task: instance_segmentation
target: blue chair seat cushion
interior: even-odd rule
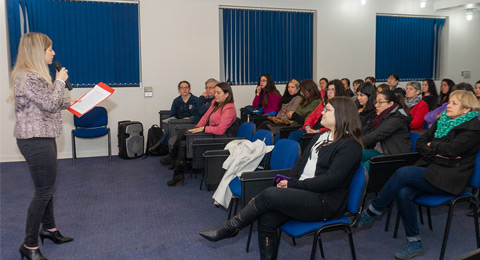
[[[229,187],[234,196],[241,197],[241,182],[238,177],[236,177],[229,183]]]
[[[452,195],[434,195],[428,194],[420,196],[414,200],[414,203],[424,206],[433,207],[441,205],[448,202],[453,199],[464,196],[470,196],[473,194],[469,191],[464,192],[458,196]]]
[[[77,137],[86,138],[90,138],[103,136],[107,134],[108,132],[108,128],[106,127],[101,127],[97,128],[78,128],[74,130],[73,135]]]
[[[326,221],[310,222],[304,222],[295,220],[291,220],[282,225],[280,228],[281,231],[292,237],[299,237],[305,235],[318,229],[324,226],[334,224],[342,224],[349,225],[350,221],[348,217],[343,216],[340,218]]]

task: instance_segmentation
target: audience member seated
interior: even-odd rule
[[[321,78],[319,81],[319,88],[322,100],[323,102],[325,99],[325,94],[328,83],[329,82],[327,78]]]
[[[354,96],[354,92],[350,89],[350,80],[347,78],[342,78],[341,81],[342,83],[345,88],[346,92],[348,96],[352,97]]]
[[[376,99],[376,90],[374,86],[369,82],[361,83],[357,90],[357,99],[360,106],[358,110],[359,115],[360,119],[363,129],[363,135],[368,134],[372,130],[373,120],[374,116],[376,115],[376,111],[374,103]]]
[[[231,87],[228,83],[222,82],[215,85],[215,99],[213,103],[198,123],[193,129],[185,130],[194,133],[203,132],[220,136],[223,136],[236,120],[236,110],[234,104],[233,92]],[[184,182],[184,174],[187,168],[186,159],[186,143],[185,132],[180,132],[173,147],[168,156],[160,158],[160,162],[164,165],[174,165],[173,179],[167,182],[168,186],[182,186]]]
[[[438,100],[438,96],[435,83],[432,79],[424,79],[422,83],[422,96],[423,94],[422,100],[426,102],[430,111],[431,111],[437,107]]]
[[[376,81],[375,77],[371,76],[367,76],[365,79],[365,82],[369,82],[372,83],[373,86],[376,87]]]
[[[447,109],[448,102],[447,102],[438,107],[425,115],[425,120],[428,124],[428,128],[430,128],[433,124],[441,115],[441,113]],[[456,85],[451,88],[451,91],[460,90],[464,90],[469,91],[475,94],[475,91],[472,86],[468,83],[463,82]]]
[[[437,102],[437,106],[441,106],[446,103],[448,103],[450,94],[452,92],[452,88],[456,85],[455,84],[451,79],[444,78],[441,83],[441,87],[440,92],[439,99]]]
[[[424,118],[428,111],[428,104],[422,100],[421,87],[420,83],[415,81],[407,83],[406,92],[406,96],[405,101],[406,105],[410,108],[410,113],[412,120],[410,124],[411,130],[420,130],[424,128],[425,122]]]
[[[214,99],[215,87],[219,82],[215,79],[213,78],[209,78],[205,83],[205,90],[197,99],[194,109],[193,114],[192,123],[196,124],[201,118],[208,110],[209,109],[211,104]]]
[[[476,82],[475,87],[475,94],[477,98],[479,101],[480,103],[480,80]]]
[[[256,90],[256,94],[254,99],[252,103],[253,108],[263,108],[263,115],[276,115],[280,108],[279,103],[281,99],[281,96],[275,85],[273,80],[270,74],[263,74],[260,78]]]
[[[357,100],[357,91],[359,86],[364,83],[364,80],[360,79],[356,79],[358,80],[353,81],[353,84],[352,82],[354,97],[353,95],[352,100]]]
[[[276,117],[279,120],[271,121],[266,121],[261,124],[257,129],[267,129],[271,130],[274,135],[279,134],[280,128],[289,125],[289,118],[287,113],[291,112],[295,112],[299,104],[303,101],[303,97],[300,94],[300,83],[296,79],[292,79],[288,81],[285,90],[280,103],[278,104],[281,106],[279,111]],[[281,120],[286,122],[278,122]]]
[[[193,114],[193,109],[196,103],[197,97],[190,92],[191,90],[190,83],[187,81],[181,81],[178,85],[178,90],[181,95],[173,100],[172,105],[170,111],[170,117],[169,119],[173,118],[180,119],[187,119],[192,118]]]
[[[375,104],[376,110],[376,114],[373,120],[372,131],[362,137],[362,142],[367,149],[363,151],[362,159],[368,171],[369,165],[368,161],[372,156],[399,154],[412,152],[412,143],[409,136],[411,118],[405,113],[405,107],[402,107],[398,96],[390,90],[386,90],[379,93],[376,98]]]
[[[322,124],[331,130],[318,135],[311,143],[302,157],[292,169],[289,174],[292,179],[280,181],[276,187],[269,187],[255,197],[234,217],[218,227],[201,231],[200,235],[211,241],[218,241],[236,236],[241,229],[258,220],[258,236],[260,259],[276,259],[279,244],[278,227],[289,220],[293,219],[301,221],[324,221],[340,217],[344,214],[347,204],[350,182],[360,163],[362,146],[360,141],[361,129],[356,107],[349,97],[337,97],[329,100],[323,112]]]
[[[388,90],[390,90],[390,87],[385,83],[380,84],[377,88],[377,95],[381,92]]]
[[[406,94],[405,91],[405,90],[398,85],[399,81],[399,78],[397,74],[390,74],[387,79],[387,85],[389,86],[390,90],[394,92],[396,94],[401,94],[404,98]]]
[[[385,208],[396,198],[398,209],[404,224],[407,241],[407,246],[395,254],[396,258],[405,259],[424,254],[422,242],[420,237],[417,219],[416,206],[413,200],[423,194],[446,195],[459,195],[465,190],[468,180],[473,173],[475,158],[480,146],[480,122],[477,120],[480,108],[478,101],[470,91],[458,90],[451,93],[447,110],[443,112],[432,128],[428,129],[426,133],[419,138],[416,144],[416,150],[420,153],[421,157],[415,166],[402,167],[396,171],[369,206],[361,215],[358,223],[358,227],[373,223],[375,216],[380,215]]]
[[[288,138],[295,141],[300,142],[301,136],[305,133],[319,133],[322,128],[325,128],[320,124],[320,120],[324,106],[322,104],[317,106],[313,112],[306,118],[304,123],[301,129],[294,131],[290,133]],[[327,94],[325,98],[325,102],[328,102],[328,100],[336,96],[348,96],[343,85],[341,81],[336,79],[329,82],[326,90]]]

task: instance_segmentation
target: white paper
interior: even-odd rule
[[[97,85],[92,89],[80,99],[81,101],[82,102],[77,102],[70,107],[71,109],[75,110],[82,115],[94,107],[108,97],[111,93]]]

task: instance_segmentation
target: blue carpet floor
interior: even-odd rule
[[[166,183],[172,173],[158,163],[158,157],[149,157],[145,159],[125,160],[115,157],[111,163],[104,157],[78,159],[74,166],[69,159],[59,160],[59,169],[55,199],[55,211],[57,226],[64,235],[75,237],[73,242],[61,245],[57,245],[47,239],[40,247],[44,255],[50,259],[73,259],[77,260],[92,259],[98,260],[127,259],[260,259],[255,231],[249,253],[244,252],[249,229],[242,230],[237,237],[215,243],[207,241],[197,234],[201,230],[218,225],[226,220],[227,214],[226,210],[214,207],[211,197],[214,191],[199,190],[200,178],[192,178],[187,173],[184,187],[167,187]],[[1,199],[0,203],[1,259],[9,260],[19,258],[18,248],[23,240],[27,208],[33,194],[33,185],[25,162],[0,163],[0,177]],[[397,239],[392,238],[393,222],[389,232],[383,232],[386,216],[376,222],[370,229],[354,230],[354,241],[358,259],[394,259],[393,254],[406,244],[402,225]],[[469,206],[460,203],[454,214],[454,221],[447,246],[446,259],[451,259],[473,251],[476,247],[472,218],[465,216]],[[420,230],[424,241],[425,255],[414,259],[438,259],[446,218],[446,207],[432,209],[433,231],[429,230],[427,225],[421,225]],[[351,259],[347,236],[340,231],[322,236],[326,259]],[[290,238],[283,234],[279,251],[279,259],[309,259],[312,240],[311,236],[297,239],[297,246],[293,246]],[[319,250],[316,259],[321,259]]]

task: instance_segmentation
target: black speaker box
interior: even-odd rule
[[[118,124],[118,135],[119,158],[130,159],[141,157],[144,153],[144,140],[143,127],[142,123],[135,121],[119,121]]]

